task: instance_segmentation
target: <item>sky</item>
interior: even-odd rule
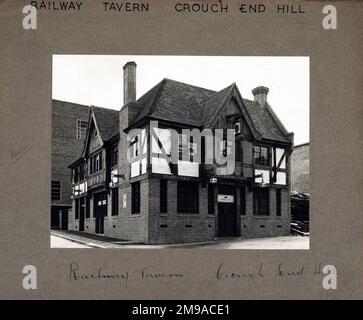
[[[136,88],[138,98],[162,80],[166,78],[218,91],[235,82],[244,98],[253,100],[252,89],[262,85],[269,88],[267,100],[287,130],[295,133],[295,145],[309,142],[309,57],[277,57],[218,56],[147,56],[135,55],[131,56],[121,55],[53,55],[52,92],[52,98],[70,102],[88,105],[92,105],[120,110],[123,104],[123,66],[129,61],[135,61],[137,65]]]

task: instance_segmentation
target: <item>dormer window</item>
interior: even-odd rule
[[[266,166],[270,166],[271,164],[270,148],[269,147],[259,146],[254,146],[254,164],[259,165]]]

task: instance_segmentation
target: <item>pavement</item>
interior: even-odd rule
[[[190,248],[201,249],[246,249],[255,250],[266,249],[289,250],[303,249],[308,250],[309,248],[309,237],[292,235],[288,236],[251,239],[240,239],[232,238],[220,239],[213,241],[193,243],[172,244],[154,245],[150,245],[113,238],[98,235],[76,232],[78,231],[60,230],[51,230],[51,248],[116,248],[139,249],[168,249],[175,248],[186,249]]]

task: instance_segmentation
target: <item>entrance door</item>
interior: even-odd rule
[[[235,188],[232,186],[219,186],[218,191],[218,237],[237,237],[237,218],[236,209]]]
[[[79,224],[79,231],[84,231],[85,212],[85,198],[83,197],[81,198],[80,199],[80,207]]]
[[[106,192],[103,192],[95,194],[94,206],[95,214],[95,232],[99,234],[103,234],[104,232],[104,218],[107,214],[107,201]]]
[[[67,230],[68,228],[68,209],[64,209],[63,211],[62,209],[61,218],[61,229],[63,230]]]

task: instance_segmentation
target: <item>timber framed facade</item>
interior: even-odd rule
[[[290,234],[290,156],[293,149],[293,134],[286,130],[267,102],[268,87],[259,87],[253,90],[255,101],[243,99],[235,83],[218,92],[167,79],[163,80],[136,101],[136,63],[128,62],[124,67],[124,104],[120,111],[90,106],[87,131],[83,150],[76,161],[69,166],[72,171],[72,211],[69,217],[69,229],[98,234],[148,244],[208,241],[223,237],[249,238],[286,235]],[[196,150],[194,139],[181,133],[185,128],[202,130],[233,129],[235,134],[235,163],[232,175],[222,165],[206,163],[203,137],[201,151]],[[176,163],[171,164],[166,160],[175,149],[180,153],[187,149],[190,156],[189,161],[181,157]],[[171,130],[178,133],[178,143],[172,143]],[[194,163],[193,158],[198,152],[202,153],[201,161]],[[223,153],[229,153],[229,146],[226,142],[221,148]],[[133,129],[138,129],[138,134],[130,135]],[[158,127],[154,128],[153,121],[158,121]]]

